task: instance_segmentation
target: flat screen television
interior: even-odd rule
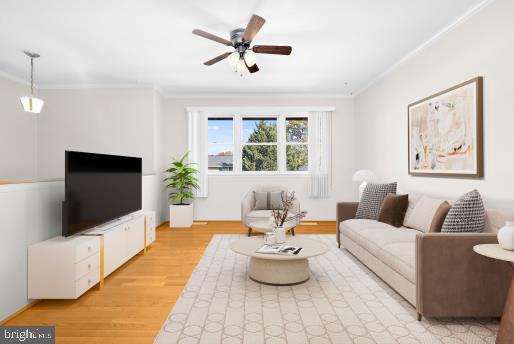
[[[142,158],[70,151],[65,151],[65,201],[63,202],[62,231],[62,236],[69,236],[84,230],[89,229],[139,210],[142,208]]]

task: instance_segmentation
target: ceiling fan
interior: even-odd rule
[[[265,54],[290,55],[292,50],[292,46],[257,45],[250,47],[253,40],[265,23],[265,19],[253,13],[245,29],[239,28],[231,31],[230,36],[230,40],[225,39],[202,30],[196,29],[191,32],[194,34],[234,48],[234,52],[227,52],[203,63],[209,66],[228,58],[229,63],[235,67],[235,71],[242,75],[246,68],[251,74],[259,71],[256,61],[255,54]]]

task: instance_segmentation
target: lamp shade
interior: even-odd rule
[[[240,59],[240,55],[239,52],[235,51],[228,56],[228,60],[229,64],[233,66],[237,66],[238,63]]]
[[[352,180],[356,182],[374,182],[377,178],[377,177],[372,171],[363,169],[364,170],[360,170],[356,171],[352,177]]]
[[[44,100],[35,97],[29,96],[24,96],[19,98],[25,112],[36,113],[40,113],[42,109],[44,104]]]

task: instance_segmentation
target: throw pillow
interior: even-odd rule
[[[409,218],[404,221],[404,226],[415,229],[425,233],[430,231],[431,224],[436,213],[441,204],[445,202],[444,200],[428,197],[423,195],[417,202],[414,208],[410,214]]]
[[[409,204],[405,215],[404,222],[404,226],[407,227],[409,226],[405,225],[408,223],[413,211],[413,210],[420,199],[421,199],[422,195],[420,194],[410,193],[409,196]]]
[[[397,195],[390,193],[384,199],[380,209],[378,217],[378,221],[386,223],[395,227],[401,227],[405,216],[409,201],[408,198],[409,198],[407,194],[403,195]]]
[[[254,191],[255,205],[253,210],[264,210],[279,209],[283,209],[283,205],[282,198],[283,191],[279,191],[265,192]]]
[[[445,219],[448,213],[451,208],[451,205],[446,201],[442,202],[436,211],[432,220],[429,230],[429,232],[441,232],[441,229],[443,225]]]
[[[485,225],[485,210],[481,196],[477,190],[473,190],[460,197],[454,204],[449,211],[442,226],[441,232],[483,232]]]
[[[360,201],[357,210],[355,218],[358,219],[371,219],[375,220],[378,218],[378,214],[383,201],[387,194],[391,193],[396,194],[397,187],[397,183],[395,181],[394,183],[382,184],[367,184],[364,190]]]

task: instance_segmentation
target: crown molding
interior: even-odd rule
[[[352,99],[354,95],[344,94],[311,93],[191,93],[177,94],[169,93],[164,96],[168,99],[246,99],[248,98],[253,99],[272,98],[270,99],[288,98],[297,99],[295,98],[318,99],[322,98],[333,99]]]
[[[496,0],[484,0],[479,3],[467,11],[462,15],[439,31],[434,35],[393,64],[364,86],[354,93],[354,97],[356,97],[381,80],[405,63],[421,53],[458,27],[477,14]]]
[[[110,83],[102,84],[93,83],[91,84],[43,84],[38,87],[38,89],[43,90],[66,90],[89,89],[155,89],[155,86],[151,84],[108,84]]]

